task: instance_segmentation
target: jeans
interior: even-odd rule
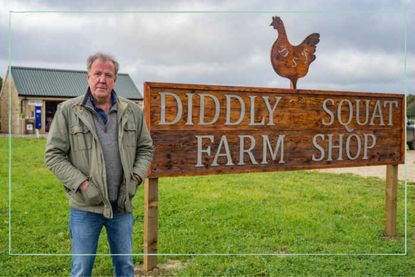
[[[132,254],[132,241],[133,217],[131,213],[126,214],[117,212],[114,208],[113,219],[107,219],[101,214],[83,211],[71,207],[70,212],[70,230],[72,241],[72,269],[71,276],[91,276],[100,233],[103,226],[105,226],[111,254]],[[111,255],[114,268],[114,272],[115,276],[134,276],[134,265],[131,255]],[[89,255],[75,255],[77,254],[91,254]]]

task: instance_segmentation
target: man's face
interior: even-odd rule
[[[92,64],[90,69],[88,73],[88,84],[91,90],[92,96],[98,101],[111,101],[111,93],[116,81],[115,68],[114,64],[110,61],[105,61],[101,59],[96,59]]]

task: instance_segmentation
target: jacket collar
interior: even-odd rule
[[[118,117],[120,120],[126,111],[128,106],[128,105],[126,101],[117,95],[115,91],[113,89],[112,94],[113,92],[116,96],[117,110]],[[93,109],[93,107],[89,105],[88,104],[89,97],[92,97],[90,87],[88,87],[86,92],[84,95],[80,104],[82,106],[85,108],[87,108],[89,107]]]
[[[92,95],[90,88],[91,87],[88,87],[86,92],[81,102],[81,105],[85,107],[91,105],[87,105],[89,104],[89,100],[94,101]],[[112,106],[118,103],[118,97],[115,91],[113,90],[112,89],[111,96]],[[94,108],[95,103],[92,103],[91,107]]]

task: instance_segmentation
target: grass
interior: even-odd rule
[[[162,178],[159,183],[159,216],[158,245],[159,253],[187,255],[157,257],[161,265],[169,259],[182,260],[186,266],[165,271],[164,275],[193,276],[258,276],[333,276],[413,276],[415,267],[415,183],[409,183],[408,191],[408,256],[265,256],[260,254],[327,253],[404,253],[404,184],[399,182],[398,209],[398,237],[392,241],[383,238],[385,182],[376,178],[361,178],[348,174],[338,175],[308,171],[294,171],[278,173],[264,173],[194,177]],[[68,205],[61,183],[45,168],[43,160],[45,139],[14,138],[12,142],[13,148],[11,223],[11,253],[70,254],[70,240],[68,230]],[[8,255],[8,219],[7,138],[0,138],[0,276],[68,276],[70,271],[71,256],[32,256]],[[143,190],[141,187],[134,201],[134,253],[143,253]],[[97,256],[94,271],[95,276],[112,276],[111,258],[107,256]],[[109,254],[104,231],[100,239],[98,253]],[[191,254],[231,254],[227,256],[191,255]],[[137,264],[143,262],[143,256],[133,256]],[[241,256],[236,254],[259,254]]]

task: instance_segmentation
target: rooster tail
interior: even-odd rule
[[[319,40],[320,36],[318,33],[314,33],[310,35],[302,42],[305,43],[311,47],[315,48],[318,43],[319,43],[320,39]]]

